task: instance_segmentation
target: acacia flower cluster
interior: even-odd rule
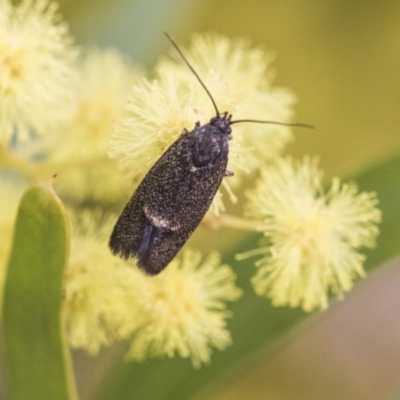
[[[241,292],[235,285],[235,275],[229,266],[220,264],[220,256],[216,253],[209,254],[202,262],[200,253],[187,249],[183,252],[180,260],[175,259],[162,274],[150,279],[139,271],[135,269],[135,278],[131,282],[131,317],[125,328],[127,332],[133,334],[132,344],[127,355],[128,359],[142,361],[149,357],[172,357],[176,354],[184,358],[190,358],[194,367],[199,367],[204,363],[210,363],[211,348],[222,350],[231,344],[231,337],[227,327],[227,319],[232,315],[227,309],[226,302],[236,301],[240,296]]]
[[[306,311],[327,307],[329,294],[341,295],[351,288],[355,279],[364,275],[363,263],[365,256],[359,252],[361,247],[373,247],[378,233],[377,223],[381,221],[381,214],[377,207],[377,199],[375,193],[359,192],[355,184],[342,184],[336,177],[326,192],[322,185],[322,171],[318,169],[316,159],[305,158],[302,162],[296,162],[289,158],[282,159],[263,169],[254,189],[248,193],[248,215],[260,222],[260,229],[268,240],[268,247],[257,250],[265,256],[256,262],[258,270],[252,281],[257,294],[271,298],[273,304],[278,306],[287,305],[294,307],[300,306]]]
[[[179,260],[174,260],[165,272],[153,278],[143,275],[135,265],[130,265],[111,255],[106,244],[111,224],[111,219],[100,226],[95,222],[91,213],[85,212],[71,219],[73,231],[70,257],[65,276],[65,295],[64,308],[68,342],[74,348],[84,348],[91,354],[97,354],[102,347],[126,338],[131,338],[131,345],[126,358],[140,361],[154,357],[172,357],[177,354],[184,358],[190,358],[195,368],[209,362],[213,347],[222,350],[232,343],[226,320],[231,316],[226,303],[238,300],[242,291],[235,286],[235,275],[229,266],[221,264],[218,253],[211,253],[203,260],[200,252],[186,249]]]
[[[111,345],[114,341],[123,339],[119,331],[126,322],[129,311],[127,301],[129,293],[127,289],[127,282],[131,282],[132,268],[125,263],[111,255],[107,247],[107,238],[110,225],[108,221],[100,225],[91,213],[87,211],[71,218],[72,228],[70,256],[65,274],[64,295],[64,307],[67,338],[72,348],[84,348],[91,354],[97,354],[101,347]]]
[[[177,354],[184,358],[190,358],[193,366],[198,368],[205,363],[209,363],[213,347],[222,350],[231,344],[231,337],[227,325],[227,319],[232,316],[227,307],[227,302],[237,301],[242,291],[235,286],[235,275],[229,266],[221,265],[219,253],[211,253],[203,260],[200,252],[187,249],[183,252],[181,258],[173,261],[165,272],[153,278],[143,275],[135,265],[130,265],[111,255],[106,244],[111,224],[110,218],[99,225],[99,217],[96,222],[91,212],[85,212],[72,218],[72,235],[71,252],[65,276],[65,296],[64,307],[67,335],[71,347],[85,349],[91,354],[97,354],[101,348],[123,339],[130,338],[131,346],[125,358],[142,361],[148,358],[172,357]]]
[[[108,157],[108,151],[110,136],[114,123],[121,118],[124,105],[129,89],[138,78],[138,68],[133,66],[129,60],[116,50],[110,49],[101,50],[97,49],[90,49],[82,54],[76,65],[76,82],[71,88],[73,102],[68,105],[68,116],[55,135],[47,136],[44,141],[49,159],[60,173],[55,185],[56,190],[67,200],[71,203],[84,203],[117,204],[128,195],[130,190],[116,163]]]
[[[45,134],[52,130],[56,129],[65,116],[65,104],[69,101],[70,92],[69,88],[74,79],[75,71],[72,64],[77,53],[72,44],[72,39],[65,24],[57,13],[57,4],[44,0],[22,0],[18,5],[14,6],[11,0],[1,0],[0,6],[0,146],[8,145],[14,134],[16,141],[24,141],[33,136]]]

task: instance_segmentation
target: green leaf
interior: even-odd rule
[[[367,260],[365,266],[368,271],[375,268],[397,255],[400,251],[400,156],[373,167],[367,171],[354,178],[360,189],[367,191],[376,191],[379,201],[379,207],[382,211],[382,223],[380,227],[380,234],[377,241],[376,249],[366,250]]]
[[[214,385],[223,383],[229,374],[232,380],[232,373],[240,373],[241,368],[248,367],[255,361],[260,352],[264,358],[276,340],[308,315],[299,310],[272,307],[267,300],[256,296],[250,286],[250,278],[254,275],[255,269],[253,265],[254,259],[243,262],[235,262],[234,254],[257,247],[257,237],[253,236],[242,247],[233,249],[225,261],[233,266],[238,275],[238,282],[245,292],[241,300],[232,306],[234,315],[229,325],[233,338],[233,345],[224,352],[215,351],[211,364],[195,371],[188,361],[177,358],[169,360],[151,360],[144,363],[120,363],[104,382],[97,395],[97,400],[140,399],[152,400],[165,399],[186,399],[206,390]],[[361,190],[376,191],[380,200],[380,207],[383,213],[383,221],[377,248],[367,252],[368,256],[367,269],[374,268],[400,252],[400,186],[399,182],[400,172],[400,158],[396,158],[361,174],[354,178]]]
[[[3,311],[3,337],[4,369],[6,380],[7,399],[16,400],[70,400],[76,398],[69,357],[63,338],[62,299],[63,275],[68,253],[68,243],[69,235],[65,212],[61,203],[49,184],[32,187],[26,191],[19,206],[4,292]]]

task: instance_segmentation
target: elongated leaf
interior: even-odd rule
[[[400,156],[376,166],[354,178],[361,190],[377,192],[379,200],[379,207],[382,211],[383,215],[383,221],[380,227],[380,234],[378,238],[376,249],[366,251],[367,258],[366,267],[367,270],[375,268],[400,253],[400,160]]]
[[[273,308],[268,301],[255,295],[250,285],[250,278],[254,273],[253,260],[237,263],[233,254],[257,247],[257,238],[253,236],[240,248],[235,248],[225,261],[234,267],[239,279],[239,284],[245,291],[243,298],[232,307],[234,314],[230,324],[233,340],[233,346],[224,352],[215,352],[211,365],[195,371],[188,362],[177,358],[170,360],[152,360],[143,364],[133,363],[121,363],[105,382],[99,391],[97,398],[102,400],[135,399],[155,400],[160,399],[186,399],[218,382],[230,371],[258,352],[275,342],[277,338],[301,321],[307,315],[298,310],[283,308]],[[361,190],[376,191],[380,200],[380,207],[383,213],[383,221],[377,249],[368,251],[367,269],[374,268],[400,252],[400,158],[396,158],[372,169],[354,178]]]
[[[21,201],[17,218],[14,237],[5,286],[3,308],[4,367],[6,378],[7,400],[70,400],[75,398],[75,391],[72,381],[70,362],[63,339],[61,308],[63,274],[66,263],[68,246],[68,232],[65,214],[62,205],[49,184],[37,186],[27,190]]]

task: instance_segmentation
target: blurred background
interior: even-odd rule
[[[296,140],[287,151],[298,158],[306,154],[319,156],[327,176],[349,176],[400,152],[400,2],[396,0],[377,1],[363,0],[245,0],[217,1],[205,0],[85,0],[61,0],[61,11],[79,45],[120,48],[136,62],[151,67],[160,54],[167,52],[171,48],[162,31],[168,31],[180,44],[187,45],[193,32],[212,32],[250,38],[253,44],[275,51],[276,85],[290,88],[298,97],[295,120],[316,125],[317,131],[296,130]],[[288,336],[275,352],[256,368],[244,369],[238,377],[216,393],[206,393],[202,398],[217,399],[392,399],[400,390],[400,273],[396,263],[392,263],[358,285],[345,302],[334,305],[322,315],[316,315]],[[80,389],[85,398],[89,398],[102,372],[97,363],[77,355]]]

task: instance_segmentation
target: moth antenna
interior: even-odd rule
[[[183,60],[193,73],[195,75],[199,82],[205,90],[211,100],[217,114],[217,116],[221,114],[220,113],[216,104],[211,94],[203,82],[198,74],[192,66],[188,61],[177,44],[170,36],[168,33],[164,32],[165,35],[175,48],[176,49]]]
[[[230,124],[231,125],[235,123],[249,122],[252,123],[261,123],[279,125],[284,126],[297,127],[301,127],[311,129],[315,129],[315,126],[309,124],[301,123],[287,123],[272,121],[262,120],[242,119],[244,120],[239,120],[231,121]]]

